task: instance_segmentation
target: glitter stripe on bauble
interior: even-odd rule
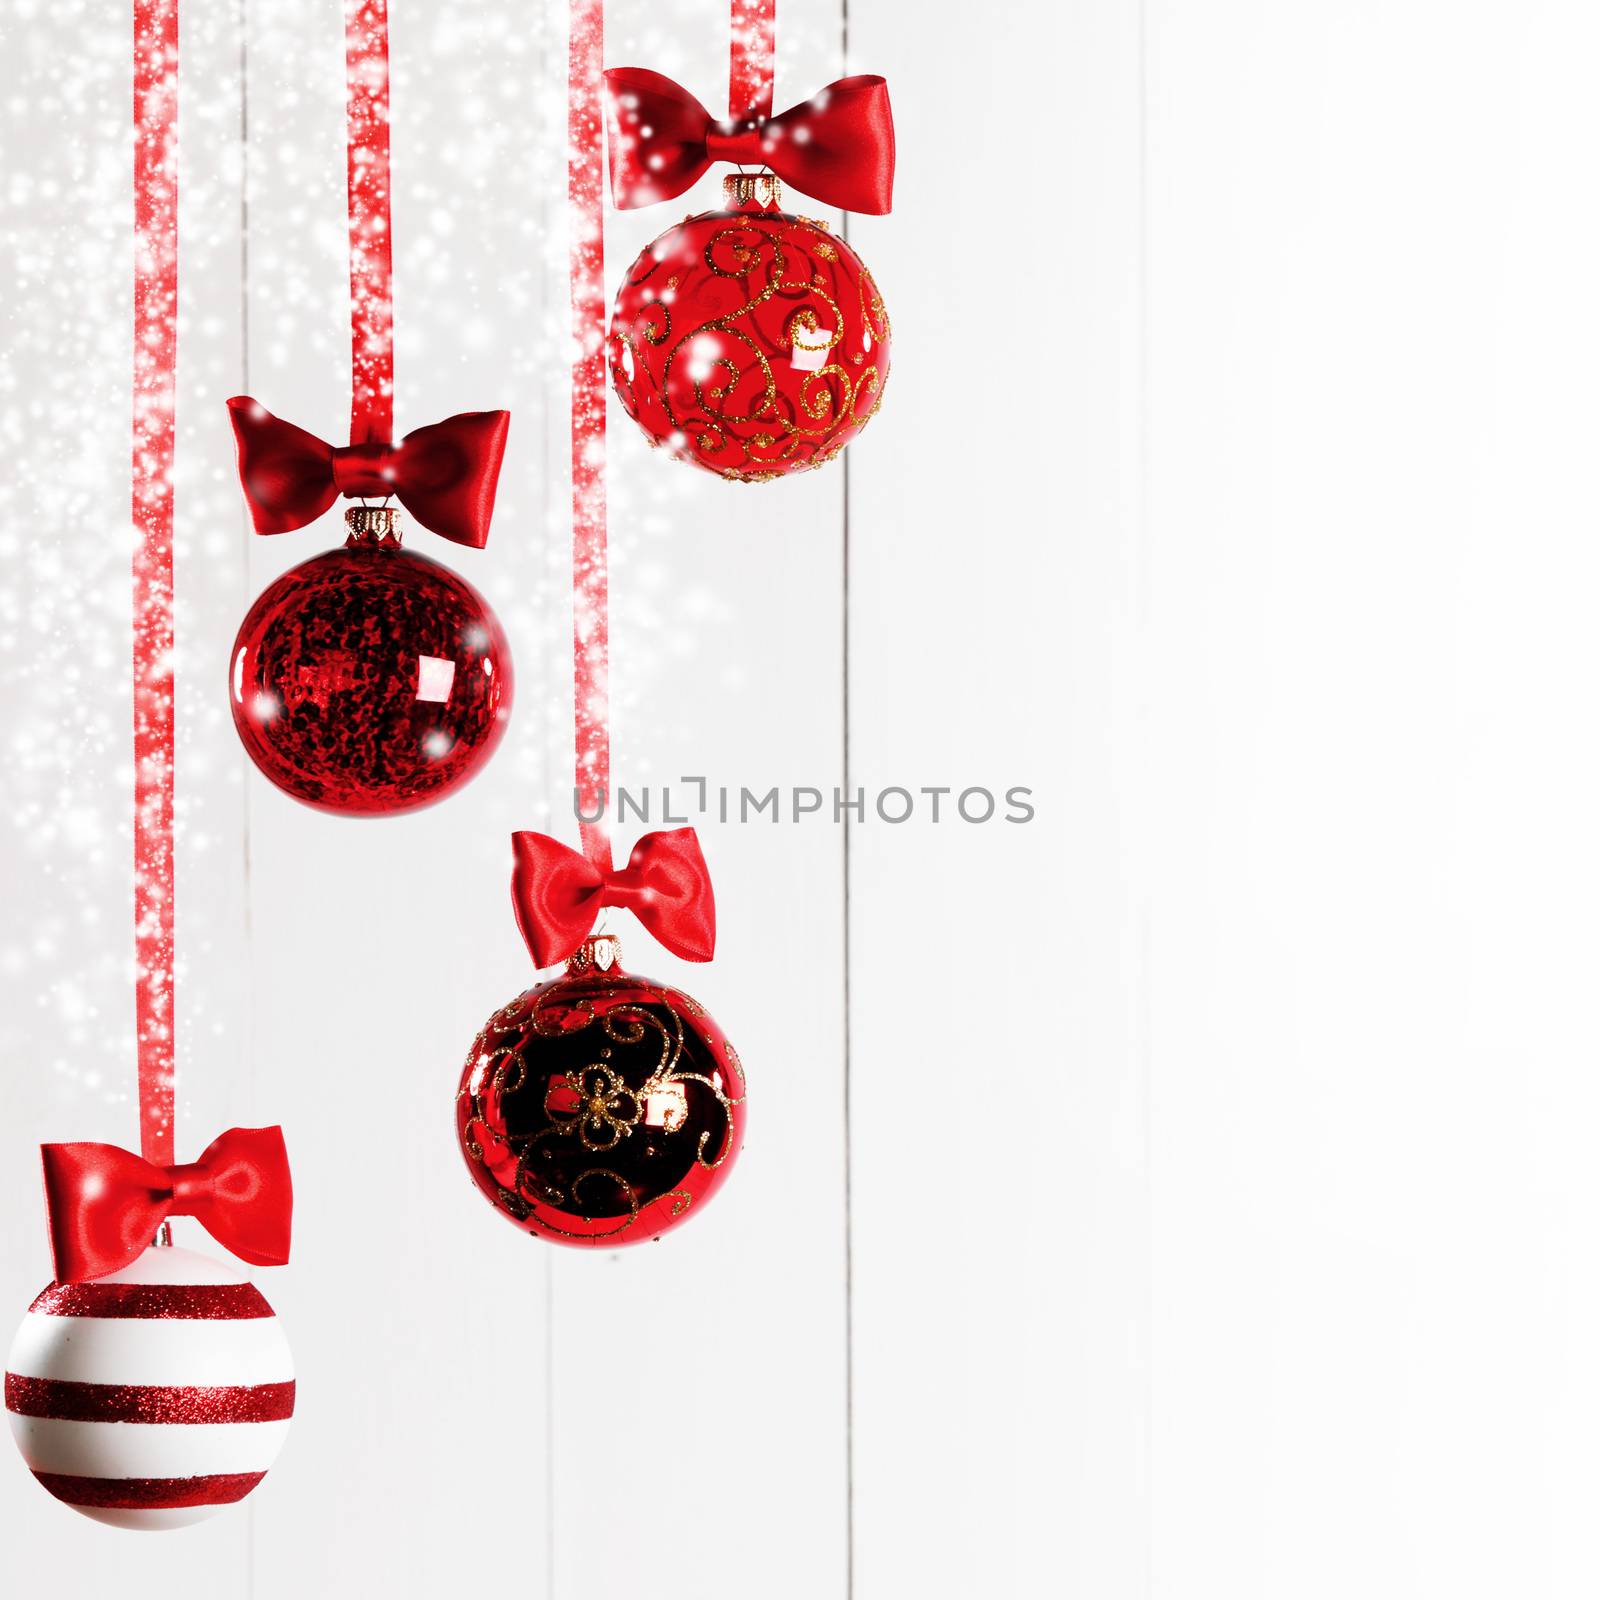
[[[103,1280],[94,1282],[55,1284],[40,1294],[30,1310],[55,1316],[234,1320],[274,1316],[264,1296],[249,1282],[187,1286],[130,1284]]]
[[[5,1378],[7,1412],[17,1444],[37,1480],[55,1497],[95,1520],[133,1529],[163,1529],[197,1523],[248,1494],[264,1477],[285,1440],[294,1404],[293,1358],[266,1299],[233,1267],[184,1249],[155,1245],[124,1270],[92,1283],[46,1287],[25,1316],[12,1345]]]
[[[62,1421],[232,1424],[290,1420],[293,1414],[294,1382],[242,1386],[106,1384],[23,1377],[8,1373],[5,1382],[6,1407],[15,1415]]]

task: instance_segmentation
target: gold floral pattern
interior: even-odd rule
[[[611,1149],[631,1133],[641,1117],[641,1098],[630,1091],[609,1067],[596,1064],[584,1068],[575,1078],[566,1074],[552,1079],[545,1095],[545,1112],[560,1131],[574,1133],[587,1150],[596,1151]],[[561,1102],[563,1091],[576,1097],[576,1105],[570,1108]]]
[[[470,1171],[497,1208],[529,1231],[574,1244],[619,1243],[656,1236],[702,1203],[719,1185],[742,1140],[745,1086],[738,1056],[704,1008],[687,996],[614,969],[604,973],[581,963],[561,977],[527,992],[496,1012],[473,1041],[457,1097],[458,1134]]]

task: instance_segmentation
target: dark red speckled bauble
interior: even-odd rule
[[[559,978],[535,986],[494,1014],[472,1042],[457,1095],[457,1132],[473,1180],[500,1212],[529,1233],[570,1246],[609,1248],[654,1239],[699,1212],[725,1179],[744,1140],[745,1086],[738,1056],[713,1019],[690,996],[620,969],[616,939],[602,935],[585,941]]]
[[[258,597],[239,629],[231,659],[230,703],[240,737],[260,772],[286,793],[317,809],[349,815],[391,814],[426,807],[462,786],[487,762],[503,733],[511,709],[513,680],[509,648],[499,623],[483,597],[466,581],[432,560],[400,548],[393,510],[363,507],[346,513],[352,532],[346,546],[314,557],[281,576]]]
[[[732,209],[692,216],[647,247],[630,269],[614,308],[609,341],[611,379],[625,408],[655,446],[727,479],[756,483],[827,463],[858,435],[878,409],[889,369],[891,326],[873,278],[851,247],[820,223],[778,209],[776,179],[738,176],[725,180]]]

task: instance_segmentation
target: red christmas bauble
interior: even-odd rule
[[[655,446],[729,480],[760,482],[831,461],[864,427],[878,409],[889,369],[889,318],[872,276],[851,247],[821,224],[756,199],[756,183],[775,197],[776,180],[735,177],[726,181],[734,209],[692,216],[647,247],[635,261],[616,300],[608,343],[612,380],[622,404]]]
[[[512,703],[513,677],[509,649],[499,622],[483,597],[466,580],[426,557],[402,549],[393,532],[393,511],[364,508],[346,514],[353,530],[347,546],[314,557],[285,573],[258,597],[240,626],[231,657],[230,701],[238,733],[257,768],[280,789],[318,810],[359,815],[402,812],[431,805],[465,783],[486,763],[504,732]]]
[[[528,990],[493,1015],[477,1035],[466,1060],[456,1101],[457,1133],[472,1179],[500,1212],[529,1233],[569,1246],[612,1248],[655,1238],[699,1212],[727,1177],[743,1141],[746,1091],[739,1057],[714,1020],[690,996],[620,969],[615,938],[599,935],[575,951],[562,975]]]
[[[203,1520],[250,1494],[267,1473],[286,1438],[296,1399],[292,1354],[271,1307],[239,1267],[158,1242],[121,1270],[90,1281],[48,1285],[32,1303],[15,1336],[6,1365],[6,1407],[16,1444],[38,1481],[55,1497],[93,1520],[131,1529],[177,1529]]]

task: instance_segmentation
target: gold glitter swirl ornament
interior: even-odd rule
[[[859,434],[878,409],[889,370],[890,324],[883,300],[868,269],[845,241],[830,233],[826,224],[781,210],[778,181],[769,175],[734,175],[723,180],[729,209],[692,216],[648,246],[631,266],[614,308],[609,339],[611,381],[626,410],[651,441],[675,457],[737,482],[763,482],[830,461]]]
[[[621,970],[618,940],[593,935],[570,957],[563,975],[529,989],[494,1014],[475,1038],[464,1065],[456,1102],[457,1135],[473,1181],[501,1214],[526,1231],[554,1242],[581,1247],[613,1248],[658,1237],[698,1212],[723,1183],[743,1143],[746,1089],[738,1054],[703,1007],[684,993]]]

